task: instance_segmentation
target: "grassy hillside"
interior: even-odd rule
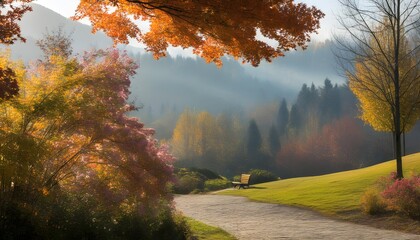
[[[387,176],[396,169],[396,162],[393,160],[384,163],[361,169],[319,176],[311,177],[296,178],[255,185],[249,189],[243,190],[229,190],[220,192],[219,194],[244,196],[252,200],[273,203],[293,205],[311,208],[327,214],[339,214],[345,212],[359,209],[360,198],[366,188],[370,186],[382,176]],[[420,173],[420,153],[403,157],[403,167],[405,176],[409,176],[414,173]]]

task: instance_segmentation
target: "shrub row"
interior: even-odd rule
[[[274,174],[266,170],[257,169],[253,169],[249,171],[249,174],[251,174],[250,183],[251,184],[256,184],[273,181],[279,180],[279,178]],[[233,178],[234,181],[240,181],[240,175],[238,175]]]
[[[19,239],[64,239],[102,239],[106,240],[127,239],[143,239],[147,240],[160,239],[167,239],[182,240],[189,239],[190,231],[188,226],[183,216],[173,211],[167,204],[155,203],[160,206],[157,213],[151,213],[110,209],[106,207],[101,207],[93,196],[71,196],[66,194],[62,194],[59,201],[51,201],[50,196],[38,195],[36,202],[23,199],[14,199],[7,201],[0,200],[0,239],[8,240]]]
[[[231,186],[231,181],[207,169],[189,168],[179,168],[181,169],[176,169],[175,173],[177,177],[177,180],[173,188],[174,193],[180,194],[197,193],[201,192],[214,191],[227,188]]]
[[[172,188],[173,192],[179,194],[197,193],[202,192],[214,191],[228,188],[232,186],[231,181],[226,178],[219,175],[207,169],[189,168],[181,168],[174,170],[177,177],[177,180],[175,184]],[[250,184],[255,184],[278,180],[279,178],[272,173],[266,170],[257,169],[253,169],[248,172],[251,174]],[[233,181],[240,181],[240,175],[233,177]]]

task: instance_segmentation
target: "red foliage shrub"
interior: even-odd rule
[[[369,137],[369,132],[365,129],[360,121],[354,118],[345,117],[324,126],[319,132],[314,132],[303,138],[288,139],[286,143],[282,145],[281,151],[277,154],[277,165],[279,169],[280,177],[285,178],[304,176],[317,175],[347,170],[351,169],[355,169],[361,166],[371,165],[370,159],[372,159],[381,152],[384,152],[382,145],[374,146],[373,140],[380,140]]]
[[[420,219],[420,175],[415,175],[410,178],[402,179],[397,179],[391,184],[386,187],[382,194],[387,204],[389,209],[397,211],[407,215],[412,218],[416,219]]]

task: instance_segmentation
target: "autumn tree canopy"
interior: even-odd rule
[[[386,61],[392,53],[387,52],[386,56],[377,54],[363,59],[358,59],[355,65],[355,70],[354,74],[349,74],[349,85],[354,94],[357,96],[360,102],[361,115],[361,119],[372,126],[376,131],[395,132],[395,126],[394,122],[395,114],[395,100],[394,85],[389,73],[389,69]],[[420,111],[417,110],[420,108],[420,74],[418,70],[419,63],[410,51],[409,42],[405,36],[401,42],[401,56],[399,60],[400,90],[400,121],[403,132],[409,132],[411,129],[420,118]],[[392,41],[389,33],[390,28],[382,30],[378,37],[381,44],[389,47],[385,50],[391,49]],[[379,47],[372,38],[371,44],[374,49],[378,49]]]
[[[390,1],[378,0],[368,0],[363,3],[353,0],[339,0],[344,10],[340,23],[346,32],[347,40],[337,39],[340,50],[346,52],[347,56],[342,57],[344,69],[349,77],[359,84],[353,84],[352,91],[356,89],[360,93],[364,91],[367,95],[363,93],[365,97],[369,95],[370,101],[385,105],[381,114],[387,112],[388,123],[393,126],[387,127],[393,131],[393,136],[398,178],[403,178],[401,135],[408,127],[412,121],[416,121],[417,115],[409,112],[416,112],[419,93],[417,89],[419,76],[419,62],[418,58],[419,46],[415,39],[407,40],[418,33],[419,12],[420,0],[394,0]],[[371,104],[370,109],[381,109]],[[413,106],[412,110],[404,109],[409,105]],[[401,121],[407,121],[407,126]],[[376,126],[386,124],[382,122]],[[348,57],[349,53],[352,57]]]
[[[16,75],[12,69],[7,67],[5,68],[0,67],[0,100],[7,100],[18,94],[19,90],[18,84],[16,79]]]
[[[24,13],[32,9],[28,6],[20,3],[30,2],[33,0],[18,0],[20,1],[12,0],[0,0],[0,44],[13,44],[16,40],[20,40],[25,41],[25,38],[22,37],[20,33],[20,28],[17,21],[20,21]]]
[[[237,154],[237,150],[241,147],[241,139],[243,139],[242,128],[239,118],[225,114],[214,116],[207,112],[196,112],[186,109],[179,117],[170,142],[172,151],[178,159],[178,163],[201,168],[211,169],[220,173],[228,174],[234,170],[230,165]]]
[[[39,193],[46,195],[57,190],[82,193],[86,191],[105,203],[112,200],[112,204],[126,204],[133,199],[132,204],[140,202],[143,207],[156,208],[158,201],[171,198],[167,191],[166,184],[172,180],[172,157],[163,145],[159,145],[153,138],[154,131],[145,127],[137,118],[126,117],[127,112],[137,109],[128,102],[130,77],[134,75],[137,65],[126,54],[115,49],[88,51],[79,59],[64,54],[50,55],[44,60],[39,60],[30,69],[10,60],[8,56],[0,52],[0,68],[11,68],[16,73],[20,94],[11,101],[0,101],[0,109],[3,114],[0,117],[0,166],[3,170],[0,174],[2,181],[0,200],[14,193],[13,186],[25,187],[21,194],[28,196]],[[62,40],[58,37],[51,37],[41,43],[49,43],[43,46],[57,46],[48,41]],[[47,53],[55,52],[48,49]],[[63,49],[65,53],[70,49]]]
[[[24,13],[31,10],[29,6],[22,4],[18,4],[14,2],[22,3],[32,1],[30,0],[24,0],[20,1],[10,0],[0,0],[0,44],[12,44],[18,40],[25,41],[25,38],[22,37],[20,33],[20,28],[17,22],[20,20]],[[11,98],[18,93],[18,87],[14,71],[10,68],[0,68],[0,100],[2,99],[6,100]]]
[[[194,53],[204,58],[208,62],[213,62],[220,65],[222,56],[227,54],[257,66],[263,58],[268,61],[279,56],[283,56],[285,51],[298,48],[305,48],[307,43],[310,39],[310,34],[315,32],[320,26],[319,20],[325,15],[319,10],[302,3],[296,3],[292,0],[269,0],[265,1],[245,0],[232,0],[228,1],[216,0],[191,0],[179,1],[157,0],[111,0],[107,1],[81,0],[75,14],[74,19],[88,18],[92,23],[93,31],[102,30],[117,43],[128,43],[130,37],[146,45],[147,50],[153,52],[155,57],[161,57],[166,55],[166,50],[170,45],[185,48],[191,47]],[[0,7],[11,7],[9,11],[0,15],[0,43],[12,43],[18,39],[23,39],[20,35],[20,30],[17,23],[25,12],[31,7],[16,5],[22,2],[29,2],[33,0],[3,0]],[[149,31],[143,31],[139,26],[139,20],[150,23]],[[269,39],[271,44],[267,43],[264,39]]]
[[[314,7],[309,7],[301,3],[295,3],[291,0],[271,0],[267,1],[239,0],[224,1],[220,0],[193,0],[179,1],[157,0],[114,0],[106,1],[82,0],[73,19],[89,18],[95,30],[103,30],[117,42],[128,43],[128,37],[134,38],[147,45],[147,50],[152,51],[156,57],[165,56],[167,47],[171,45],[185,48],[192,47],[194,53],[204,58],[209,62],[221,63],[220,59],[225,53],[257,66],[262,58],[268,60],[279,56],[283,56],[284,52],[299,47],[305,48],[306,42],[310,40],[310,34],[316,31],[319,27],[319,20],[323,17],[323,13]],[[150,31],[144,33],[130,17],[141,20],[150,22]],[[276,46],[272,46],[265,42],[257,39],[258,33],[276,42]]]
[[[173,158],[166,147],[153,138],[154,130],[147,128],[136,118],[126,116],[129,112],[138,109],[128,101],[130,78],[136,73],[137,65],[126,53],[115,49],[89,51],[78,57],[71,56],[71,46],[65,37],[56,32],[51,35],[47,34],[38,44],[44,53],[44,59],[40,59],[26,66],[22,62],[12,61],[8,51],[0,51],[0,69],[9,69],[19,86],[17,95],[7,101],[0,100],[0,172],[0,239],[17,239],[23,231],[25,239],[36,236],[43,240],[49,236],[59,236],[64,239],[82,238],[86,236],[99,239],[130,239],[127,235],[128,229],[134,229],[130,234],[142,239],[168,239],[164,237],[153,235],[162,232],[160,225],[165,226],[164,233],[168,232],[168,225],[162,222],[170,221],[172,195],[168,190],[168,184],[173,181],[172,168]],[[3,87],[3,77],[0,73],[0,87]],[[175,234],[171,239],[180,239]],[[141,223],[133,220],[141,218]],[[87,223],[82,219],[88,219]],[[18,230],[14,226],[19,225]]]

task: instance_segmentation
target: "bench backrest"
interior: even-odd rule
[[[241,174],[240,182],[243,184],[249,184],[249,182],[251,175],[249,174]]]

